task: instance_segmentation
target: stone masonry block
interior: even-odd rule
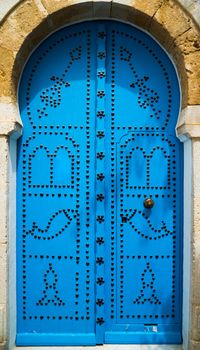
[[[24,39],[24,35],[22,30],[22,33],[21,30],[16,30],[17,22],[10,19],[10,16],[7,21],[4,22],[0,28],[0,46],[12,51],[18,51]]]
[[[18,109],[17,103],[13,103],[10,101],[1,101],[0,99],[0,123],[3,122],[11,122],[9,121],[21,123],[21,120],[20,115]]]
[[[26,0],[28,1],[23,2],[17,7],[16,11],[11,14],[9,18],[11,23],[13,23],[14,26],[15,24],[15,30],[20,31],[26,35],[30,33],[37,25],[41,23],[42,20],[46,17],[46,13],[42,12],[34,1],[30,0]]]
[[[50,14],[57,11],[65,8],[69,6],[73,5],[77,3],[77,1],[73,0],[67,0],[69,1],[63,0],[42,0],[42,3],[48,12]],[[79,1],[79,3],[82,2],[84,3],[86,1]]]
[[[1,44],[0,47],[0,58],[1,56],[0,65],[0,96],[7,96],[11,95],[12,85],[12,80],[11,82],[12,77],[11,76],[11,72],[13,65],[15,55],[14,52],[5,48],[1,47]]]
[[[7,350],[8,349],[7,342],[3,342],[5,343],[0,343],[0,350]]]
[[[182,52],[185,55],[189,54],[193,52],[200,51],[200,33],[193,24],[193,28],[191,28],[187,31],[182,34],[176,38],[174,42],[174,46],[177,46]]]
[[[131,6],[129,8],[125,6],[124,5],[128,5],[129,2],[131,5],[132,1],[124,1],[123,5],[116,0],[113,0],[111,10],[111,16],[112,18],[116,18],[127,22],[133,23],[136,25],[140,26],[145,29],[149,29],[148,28],[150,24],[151,18],[150,16],[145,14],[134,8],[134,5],[131,9]]]
[[[192,308],[192,339],[196,341],[200,341],[200,305],[193,305]]]
[[[179,76],[181,81],[183,104],[184,107],[188,105],[196,105],[200,104],[199,84],[200,72],[199,61],[200,63],[200,34],[194,24],[193,24],[191,28],[176,38],[173,43],[169,50],[178,69]]]
[[[154,15],[158,10],[161,6],[163,2],[163,0],[146,1],[142,0],[132,0],[131,6],[137,10],[142,12],[150,16],[150,17],[154,16]]]
[[[8,281],[7,274],[7,262],[8,264],[7,257],[7,244],[0,244],[0,304],[6,304],[7,302],[7,291],[8,287],[7,282]]]
[[[192,293],[191,298],[192,296],[192,302],[200,305],[200,197],[193,197],[193,230],[191,239],[192,243]],[[194,156],[193,160],[195,164],[195,157]]]
[[[193,183],[194,193],[194,197],[198,198],[199,197],[200,199],[200,185],[199,187],[200,181],[200,138],[198,138],[193,140]],[[200,208],[200,204],[197,198],[197,202],[194,203],[196,209],[196,206]],[[200,221],[200,213],[198,213],[198,217],[197,217]]]
[[[56,29],[61,26],[64,25],[72,23],[80,20],[84,20],[89,18],[93,18],[93,16],[94,16],[92,3],[88,2],[82,3],[81,1],[80,5],[77,5],[75,0],[73,2],[71,1],[65,2],[65,6],[63,3],[63,9],[62,6],[59,12],[59,6],[56,6],[57,2],[61,3],[59,2],[61,1],[47,1],[47,3],[46,4],[44,0],[42,0],[44,4],[45,7],[50,10],[50,13],[57,11],[55,14],[52,14],[49,19],[50,19],[52,25],[52,29]],[[50,2],[51,4],[53,6],[50,6]]]
[[[190,341],[190,344],[188,349],[191,350],[200,350],[200,342],[192,341]]]
[[[0,303],[0,343],[3,343],[5,341],[6,337],[6,320],[5,309],[5,305],[1,305]]]
[[[185,64],[186,70],[188,74],[188,92],[189,90],[188,97],[188,104],[191,105],[196,105],[200,104],[200,94],[199,89],[200,83],[200,63],[199,65],[200,59],[200,51],[195,51],[197,52],[192,52],[189,54],[185,56],[184,61],[185,59]]]
[[[196,247],[194,247],[193,256],[193,265],[192,272],[193,270],[192,283],[192,301],[195,303],[199,303],[200,306],[200,266],[200,260],[196,251]]]
[[[5,186],[6,193],[1,190],[0,191],[0,211],[1,215],[0,226],[0,244],[2,243],[6,243],[8,238],[8,212],[7,214],[8,209],[7,200],[8,200],[7,195],[7,186]],[[0,186],[1,188],[1,183]]]
[[[8,141],[7,137],[1,136],[3,137],[0,137],[0,173],[0,186],[1,184],[2,185],[8,182]],[[1,185],[0,188],[1,191],[4,191],[4,188]]]
[[[1,26],[0,33],[0,45],[7,48],[11,50],[18,50],[29,33],[30,34],[37,25],[39,25],[46,16],[46,13],[39,8],[35,2],[31,0],[27,0],[19,4],[15,10],[9,16],[7,21]]]
[[[184,12],[174,1],[170,0],[164,0],[163,5],[155,12],[154,19],[151,24],[150,29],[151,34],[157,38],[164,47],[168,49],[173,43],[174,39],[186,31],[190,29],[192,22],[191,20]],[[165,34],[168,33],[168,35]]]

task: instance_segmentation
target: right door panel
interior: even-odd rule
[[[107,302],[106,329],[105,342],[110,343],[181,343],[181,317],[182,225],[182,181],[181,177],[182,161],[182,147],[175,134],[175,125],[179,110],[179,88],[175,70],[167,56],[154,40],[137,29],[118,24],[116,27],[110,23],[107,38],[107,96],[106,142],[107,158],[105,171],[108,191],[106,199],[106,220],[108,240],[106,247],[106,257],[111,256],[106,262],[106,294]],[[149,199],[152,207],[144,207]]]

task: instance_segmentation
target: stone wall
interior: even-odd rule
[[[0,211],[1,215],[0,226],[0,349],[8,348],[8,340],[15,335],[10,336],[11,323],[15,322],[15,312],[9,314],[10,310],[14,310],[15,298],[14,268],[10,268],[15,260],[15,232],[13,223],[14,215],[9,214],[14,206],[14,194],[8,192],[11,187],[10,174],[15,172],[9,164],[10,147],[9,142],[9,134],[16,138],[20,135],[21,123],[17,108],[17,87],[20,75],[26,60],[30,53],[42,39],[57,28],[63,25],[90,18],[117,18],[139,26],[150,32],[165,48],[171,56],[176,65],[179,74],[182,91],[182,113],[178,124],[177,133],[183,142],[185,141],[185,195],[185,225],[184,287],[187,291],[184,298],[184,343],[185,350],[200,350],[200,236],[199,232],[200,214],[199,204],[200,200],[199,185],[200,163],[200,45],[200,28],[196,23],[200,24],[200,0],[106,0],[102,1],[66,0],[0,0],[0,144]],[[13,293],[8,299],[8,281],[12,284]],[[7,253],[12,251],[12,257]]]

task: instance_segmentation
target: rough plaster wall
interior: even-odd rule
[[[186,8],[188,12],[190,12],[193,17],[194,17],[196,21],[200,26],[200,0],[178,0],[176,1],[183,5],[182,6]],[[15,6],[23,0],[0,0],[0,22],[9,11]],[[150,1],[148,0],[143,0],[146,1]]]
[[[4,334],[6,334],[6,315],[5,311],[7,288],[5,283],[0,283],[0,299],[5,303],[0,305],[0,344],[5,340]],[[177,0],[184,7],[188,10],[195,19],[200,26],[200,0]],[[19,3],[24,0],[0,0],[0,21]],[[193,338],[198,340],[200,330],[199,326],[200,322],[200,309],[198,305],[194,305],[194,309],[195,319],[193,325]],[[0,258],[4,262],[6,262],[7,256],[7,247],[4,241],[5,237],[0,236]],[[194,145],[194,152],[196,152],[196,159],[200,159],[199,158],[200,141]],[[1,273],[1,269],[2,267],[5,272],[6,270],[3,265],[0,267],[0,282],[6,280],[6,276]],[[6,139],[2,139],[0,143],[2,149],[2,145],[6,146],[6,150],[5,154],[7,154],[7,143]],[[199,203],[194,208],[199,212],[200,193],[198,193],[198,197],[195,203]],[[199,341],[197,345],[193,344],[191,349],[196,349],[200,350]],[[199,167],[199,162],[197,162],[198,167],[196,169],[195,174],[200,174]],[[195,245],[194,254],[198,255],[199,249]],[[199,221],[197,225],[196,235],[199,235]],[[1,215],[3,210],[7,209],[1,207],[1,199],[0,201]],[[199,184],[200,180],[195,178],[195,183]],[[198,285],[197,287],[200,291],[199,282],[199,277],[197,283]],[[145,3],[152,0],[143,0]],[[39,5],[41,0],[36,0]],[[2,179],[2,175],[0,178],[0,186]],[[3,290],[2,285],[6,286]],[[1,161],[1,168],[3,163]],[[0,233],[3,232],[1,229]],[[198,269],[198,266],[195,268]],[[15,333],[13,330],[13,334]]]

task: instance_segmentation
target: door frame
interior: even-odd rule
[[[184,40],[189,42],[194,36],[199,37],[200,31],[189,14],[185,12],[181,6],[173,0],[173,8],[162,5],[158,8],[154,0],[152,9],[146,4],[141,4],[137,0],[132,7],[129,0],[105,1],[95,1],[73,0],[73,4],[60,1],[57,6],[50,1],[44,6],[39,2],[25,0],[23,3],[15,1],[15,6],[10,9],[10,13],[1,24],[3,48],[3,54],[5,65],[5,77],[2,84],[0,104],[0,129],[2,172],[1,181],[2,197],[1,204],[3,221],[0,242],[1,253],[0,257],[2,269],[1,277],[2,289],[0,296],[0,348],[5,349],[15,347],[16,321],[16,282],[15,243],[16,231],[15,226],[16,148],[17,138],[21,135],[22,127],[17,104],[17,88],[21,72],[29,55],[41,40],[61,26],[92,19],[117,19],[149,31],[159,43],[172,56],[177,68],[182,92],[182,108],[177,125],[177,135],[184,144],[184,219],[183,284],[183,329],[184,349],[200,349],[200,334],[199,330],[200,308],[200,295],[198,278],[200,273],[199,254],[199,205],[200,193],[199,189],[200,175],[200,163],[198,159],[200,155],[200,93],[199,89],[200,83],[200,61],[198,54],[185,52],[184,46],[181,42],[187,29],[187,20],[191,25],[189,36]],[[179,22],[174,21],[168,22],[168,16],[173,16],[173,11],[175,16],[179,16]],[[23,28],[24,21],[28,23],[23,33],[19,34],[20,28]],[[148,346],[148,349],[162,349],[163,347]],[[191,68],[186,70],[188,63]],[[30,13],[34,20],[30,20]],[[15,45],[12,38],[14,37]]]

